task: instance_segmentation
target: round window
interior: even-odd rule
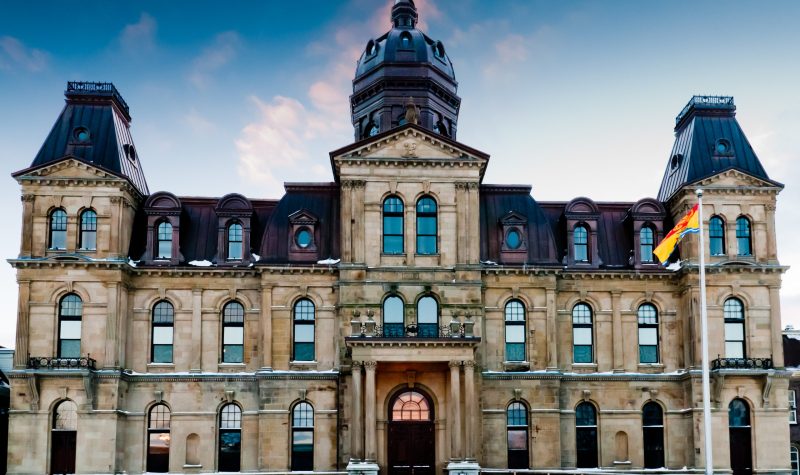
[[[508,248],[513,249],[518,249],[522,243],[521,236],[518,230],[512,228],[506,235],[506,244]]]
[[[88,142],[90,138],[90,134],[88,130],[88,129],[81,127],[75,129],[73,134],[75,139],[80,142]]]
[[[715,149],[717,154],[726,154],[730,152],[731,146],[730,148],[730,144],[727,140],[721,139],[717,141]]]
[[[295,241],[297,245],[301,248],[307,248],[312,242],[312,235],[309,229],[303,228],[296,232],[295,237]]]
[[[681,165],[683,156],[680,154],[674,154],[672,158],[671,163],[671,167],[673,170],[677,168]]]

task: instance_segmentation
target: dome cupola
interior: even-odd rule
[[[418,13],[413,0],[394,0],[391,16],[392,28],[380,37],[368,41],[358,61],[351,96],[351,110],[356,142],[406,123],[406,110],[413,104],[417,110],[418,125],[452,139],[456,138],[457,122],[461,99],[457,94],[457,83],[452,63],[442,42],[431,38],[417,28]]]

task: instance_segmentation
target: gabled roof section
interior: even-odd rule
[[[69,82],[65,91],[66,105],[47,137],[32,163],[30,168],[37,168],[68,156],[97,166],[129,180],[134,187],[144,196],[149,193],[146,181],[130,131],[130,117],[128,107],[113,84],[92,82]]]
[[[339,176],[337,160],[401,160],[427,162],[446,161],[458,161],[477,165],[482,167],[481,178],[491,155],[430,131],[416,124],[406,124],[330,152],[330,159],[334,176],[338,183]]]
[[[659,201],[666,202],[681,188],[702,179],[730,169],[736,169],[746,174],[772,183],[750,144],[735,117],[736,107],[732,96],[694,96],[676,118],[675,140],[658,195]]]

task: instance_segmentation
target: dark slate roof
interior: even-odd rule
[[[321,260],[329,258],[340,259],[339,186],[335,183],[285,183],[286,193],[277,204],[268,221],[260,247],[261,263],[276,264],[290,264],[289,251],[290,216],[298,211],[304,210],[315,217],[318,221],[318,255]]]
[[[220,198],[198,197],[179,197],[181,205],[180,230],[180,251],[183,256],[182,265],[192,261],[201,261],[205,260],[214,262],[216,258],[218,241],[218,218],[215,210]],[[251,248],[255,250],[260,248],[266,225],[278,203],[278,200],[249,200],[253,208],[254,215],[251,219]],[[140,260],[145,251],[146,247],[147,218],[142,208],[135,219],[132,241],[129,255],[135,260]]]
[[[545,214],[530,194],[531,186],[503,185],[482,185],[480,191],[480,216],[481,260],[499,262],[503,236],[500,220],[511,211],[527,218],[528,252],[526,264],[549,265],[558,265],[557,249],[552,229]]]
[[[666,202],[683,186],[730,169],[736,169],[757,178],[782,186],[778,183],[771,181],[735,117],[736,106],[731,96],[694,96],[677,117],[675,131],[676,138],[666,168],[658,196],[659,201]],[[731,145],[730,153],[718,153],[716,147],[719,140],[725,140]]]
[[[784,363],[785,367],[796,367],[800,366],[800,340],[783,335],[783,347]]]
[[[143,170],[130,133],[130,117],[127,106],[112,83],[86,83],[70,82],[65,93],[66,105],[30,167],[36,168],[62,159],[68,155],[100,167],[128,180],[143,196],[149,193]],[[80,128],[86,128],[91,136],[87,142],[81,142],[76,139],[76,131]]]

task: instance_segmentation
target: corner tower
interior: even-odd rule
[[[457,123],[461,100],[457,93],[457,83],[452,63],[441,41],[433,40],[417,28],[418,13],[413,0],[396,0],[391,13],[392,29],[378,38],[369,40],[358,62],[351,97],[351,113],[357,141],[404,124],[407,103],[412,100],[419,113],[419,125],[451,139],[456,139]]]

